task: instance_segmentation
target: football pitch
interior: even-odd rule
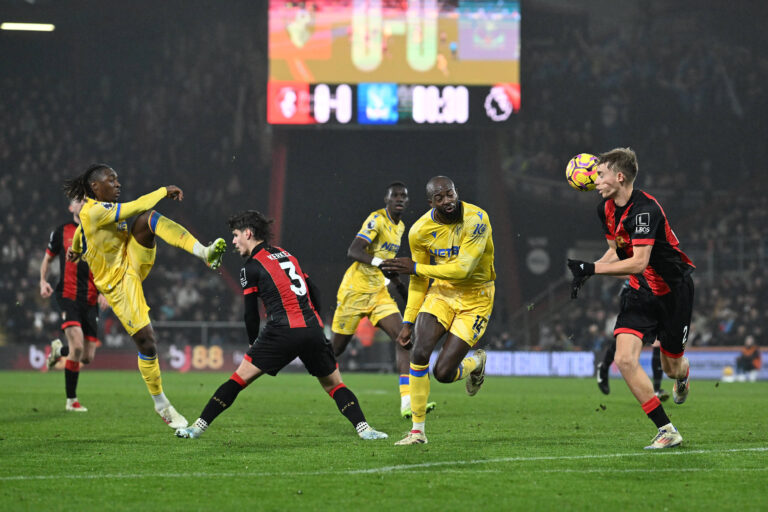
[[[411,426],[398,415],[399,400],[396,375],[347,373],[343,381],[356,393],[371,425],[390,434],[386,441],[362,441],[313,377],[297,373],[261,378],[240,394],[232,409],[225,411],[200,440],[177,439],[156,414],[138,372],[82,371],[78,396],[89,413],[65,413],[62,373],[0,372],[0,503],[3,510],[422,510],[766,510],[768,503],[768,382],[723,384],[693,380],[688,402],[680,407],[667,400],[664,407],[684,438],[683,447],[657,451],[643,450],[656,432],[621,380],[612,379],[612,395],[601,395],[593,379],[552,379],[488,377],[478,396],[467,397],[463,383],[448,385],[432,381],[432,395],[438,408],[427,416],[427,445],[397,447],[393,445]],[[221,373],[164,373],[166,395],[189,421],[194,421],[215,389],[229,376]]]

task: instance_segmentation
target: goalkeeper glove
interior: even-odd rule
[[[571,299],[576,299],[578,292],[581,287],[595,272],[595,267],[594,263],[584,262],[586,261],[568,259],[567,264],[573,276],[571,284]]]

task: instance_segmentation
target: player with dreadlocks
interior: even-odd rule
[[[79,215],[81,223],[73,235],[73,242],[67,253],[68,260],[75,261],[82,255],[92,271],[95,285],[104,296],[138,348],[138,366],[153,399],[155,410],[170,427],[175,429],[188,426],[187,420],[175,410],[163,392],[155,335],[148,314],[149,309],[144,296],[142,284],[153,266],[156,254],[155,236],[200,258],[213,270],[219,267],[227,243],[220,237],[208,246],[204,246],[183,227],[151,209],[165,196],[178,201],[183,200],[183,190],[173,185],[162,187],[133,201],[118,203],[121,189],[117,173],[107,164],[94,164],[81,175],[65,182],[64,191],[71,200],[85,200]],[[135,217],[130,228],[126,220]]]

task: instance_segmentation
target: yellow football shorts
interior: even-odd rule
[[[122,278],[105,296],[117,317],[121,322],[129,335],[133,336],[136,332],[150,323],[148,313],[150,309],[145,300],[142,283],[149,273],[154,263],[156,254],[156,247],[147,248],[138,243],[133,237],[129,237],[127,248],[127,259],[128,266]]]
[[[337,304],[332,323],[332,332],[347,335],[353,334],[362,318],[366,315],[374,326],[382,319],[393,314],[401,314],[396,303],[384,286],[379,291],[370,293],[361,293],[350,290],[340,290],[337,297]]]
[[[476,344],[485,332],[493,308],[495,289],[494,283],[490,282],[475,288],[458,288],[435,282],[430,288],[418,313],[432,313],[446,330],[463,340],[472,347]]]

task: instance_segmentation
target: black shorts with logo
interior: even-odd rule
[[[331,343],[326,338],[321,327],[291,328],[287,327],[281,328],[266,326],[246,353],[246,358],[250,358],[251,363],[266,373],[273,376],[297,357],[302,361],[310,374],[316,377],[326,377],[336,370],[336,361]]]
[[[620,310],[614,329],[614,336],[623,333],[633,334],[642,339],[643,343],[652,343],[658,338],[660,342],[662,352],[669,357],[677,358],[683,355],[688,338],[693,305],[694,287],[692,279],[689,275],[684,278],[682,282],[665,295],[656,296],[647,290],[630,288],[622,294]]]
[[[59,306],[62,323],[60,329],[64,330],[69,327],[78,326],[82,328],[85,339],[91,341],[97,340],[98,334],[98,305],[91,305],[58,296],[56,298]]]

